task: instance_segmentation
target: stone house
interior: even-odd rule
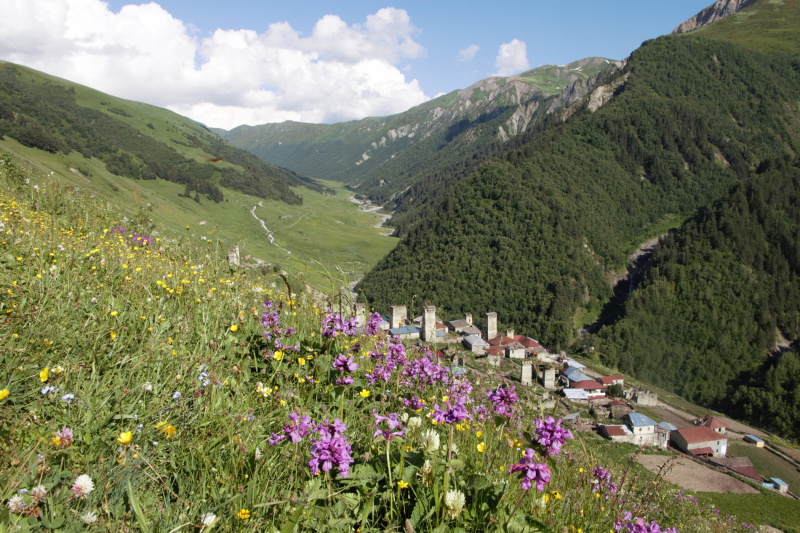
[[[727,453],[727,439],[721,434],[706,427],[700,426],[685,428],[671,432],[671,440],[675,446],[686,453],[698,456],[714,456],[712,457],[725,456]]]

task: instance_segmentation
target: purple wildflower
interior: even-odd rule
[[[495,412],[501,416],[510,417],[513,410],[513,405],[519,400],[515,392],[515,385],[508,388],[500,386],[496,390],[488,392],[488,399],[492,402]]]
[[[415,411],[421,410],[425,405],[425,401],[420,398],[414,396],[410,398],[403,400],[404,405],[409,408]]]
[[[358,364],[354,362],[355,356],[347,357],[343,354],[339,354],[335,359],[333,363],[333,368],[339,371],[344,372],[353,372],[359,368]]]
[[[381,436],[388,441],[395,437],[405,438],[405,434],[406,428],[402,428],[402,421],[398,419],[398,413],[392,413],[387,416],[379,415],[374,409],[372,413],[375,420],[373,424],[375,431],[373,438]],[[383,422],[385,422],[389,429],[380,429],[379,426]]]
[[[327,420],[316,428],[320,438],[312,439],[310,450],[311,460],[308,462],[312,475],[317,475],[320,470],[327,472],[331,470],[335,464],[343,478],[348,478],[350,465],[354,461],[351,455],[351,446],[344,434],[347,426],[337,417],[330,425]]]
[[[519,463],[508,466],[509,473],[522,472],[521,488],[524,490],[529,490],[534,482],[538,491],[543,491],[545,486],[550,480],[551,473],[547,463],[535,463],[535,450],[528,448]]]
[[[355,382],[353,377],[348,375],[341,378],[337,378],[336,381],[335,381],[337,385],[350,385]]]
[[[368,319],[365,325],[365,335],[373,335],[377,334],[380,330],[380,326],[382,322],[382,318],[379,313],[373,312]]]
[[[294,412],[289,414],[289,418],[292,422],[283,426],[284,435],[278,435],[273,433],[269,441],[270,445],[274,445],[288,438],[295,443],[301,442],[304,436],[308,435],[313,429],[313,424],[311,418],[307,415],[301,416]]]
[[[569,430],[561,426],[562,419],[555,420],[549,416],[545,419],[539,418],[535,421],[536,430],[538,435],[537,443],[544,447],[547,455],[550,456],[557,455],[560,451],[562,446],[568,438],[572,440],[573,436]]]
[[[465,401],[464,397],[457,397],[454,403],[448,400],[445,404],[445,409],[440,409],[438,403],[434,405],[434,411],[432,418],[438,423],[447,423],[452,424],[459,423],[466,419],[472,419],[464,405]]]
[[[661,529],[660,525],[654,521],[648,523],[642,518],[633,518],[631,512],[625,511],[623,521],[619,521],[614,524],[614,529],[617,531],[621,531],[624,533],[677,533],[677,529],[673,527],[671,528]]]

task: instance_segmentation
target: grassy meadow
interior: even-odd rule
[[[0,162],[0,494],[0,531],[376,531],[628,531],[743,531],[751,528],[721,516],[633,464],[634,449],[597,447],[594,436],[573,435],[543,407],[541,391],[534,387],[517,388],[502,376],[476,370],[457,378],[424,347],[404,345],[373,330],[373,320],[356,330],[347,302],[335,300],[332,309],[301,288],[289,293],[284,279],[256,269],[230,267],[223,248],[181,233],[157,227],[145,218],[127,218],[106,197],[89,195],[5,156]],[[294,227],[321,222],[297,220]]]
[[[291,205],[273,200],[264,200],[226,189],[226,200],[220,203],[204,200],[199,203],[192,199],[178,196],[184,190],[182,185],[162,180],[132,180],[109,173],[101,161],[85,158],[76,152],[52,154],[23,146],[12,139],[0,139],[0,149],[27,163],[31,168],[46,174],[53,172],[61,182],[71,184],[115,205],[121,216],[136,223],[150,224],[155,220],[164,236],[196,240],[211,249],[226,251],[231,244],[239,244],[241,258],[251,256],[246,262],[254,263],[256,259],[279,267],[319,290],[329,292],[358,279],[397,244],[397,238],[382,236],[382,230],[374,227],[381,220],[378,214],[361,212],[355,203],[350,201],[350,193],[338,182],[322,182],[336,194],[323,194],[300,187],[294,191],[303,198],[303,205]],[[276,245],[271,244],[257,219],[250,213],[255,206],[257,215],[273,231]]]

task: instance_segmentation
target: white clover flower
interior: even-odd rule
[[[436,451],[440,448],[440,437],[438,433],[434,430],[428,429],[421,434],[420,439],[420,446],[422,450],[428,453],[432,453]]]
[[[447,509],[447,512],[451,519],[457,518],[460,514],[465,504],[465,496],[461,491],[455,490],[447,492],[445,496],[445,505]]]
[[[87,511],[87,512],[80,516],[80,520],[85,524],[91,524],[97,521],[98,517],[97,513],[93,511]]]
[[[258,461],[262,456],[262,452],[260,448],[255,448],[255,454],[254,456],[256,461]]]
[[[7,503],[8,508],[10,513],[19,514],[24,513],[27,509],[27,505],[24,501],[23,496],[18,494],[11,497]]]
[[[146,382],[142,387],[144,391],[148,392],[152,392],[153,391],[153,387],[152,383],[148,382]]]
[[[410,430],[414,429],[419,428],[422,426],[422,419],[419,417],[411,417],[410,419],[409,417],[407,424],[407,428]]]
[[[46,498],[47,493],[47,489],[42,485],[38,485],[31,490],[31,495],[32,501],[38,503],[42,501]]]
[[[73,494],[73,498],[83,499],[87,497],[94,489],[94,485],[92,479],[87,474],[83,474],[78,476],[72,486]]]

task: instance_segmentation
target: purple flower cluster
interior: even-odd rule
[[[373,335],[377,334],[380,330],[380,326],[382,322],[382,318],[380,314],[374,311],[367,320],[365,326],[365,335]]]
[[[615,531],[621,531],[624,533],[677,533],[677,528],[674,527],[662,529],[657,522],[653,521],[648,523],[642,518],[633,518],[631,513],[626,511],[623,516],[624,516],[623,521],[615,522],[614,527]]]
[[[616,484],[611,481],[611,474],[606,469],[599,465],[593,467],[592,474],[594,478],[592,482],[593,486],[593,492],[600,492],[601,488],[605,488],[611,495],[616,494],[618,489]]]
[[[403,400],[404,405],[410,409],[417,411],[421,410],[425,405],[425,401],[418,397],[414,396],[410,398]]]
[[[153,240],[150,236],[143,235],[135,233],[130,236],[131,242],[135,245],[142,246],[146,246],[152,244]]]
[[[352,317],[346,321],[340,313],[336,313],[329,309],[328,308],[322,322],[322,336],[328,338],[335,338],[340,334],[351,336],[356,334],[357,324],[358,326],[356,317]]]
[[[407,363],[406,352],[405,347],[402,342],[398,337],[392,337],[386,356],[383,356],[380,352],[374,351],[370,352],[371,358],[382,359],[382,363],[377,363],[372,372],[366,374],[369,384],[373,384],[379,380],[389,381],[393,372]]]
[[[293,412],[289,414],[290,423],[283,426],[284,435],[278,435],[272,432],[272,436],[269,440],[269,445],[275,445],[288,438],[295,443],[301,442],[303,438],[314,430],[314,426],[311,418],[307,415],[301,415]]]
[[[543,446],[547,455],[550,456],[557,455],[560,451],[562,446],[568,438],[572,440],[573,436],[569,430],[561,426],[562,419],[555,420],[549,416],[546,419],[538,418],[535,422],[536,429],[538,437],[537,441],[539,445]]]
[[[402,422],[398,417],[398,413],[392,413],[387,416],[380,415],[373,409],[372,414],[375,419],[373,425],[375,429],[373,436],[375,438],[381,435],[386,441],[390,441],[394,437],[405,438],[405,434],[406,428],[402,427]],[[379,427],[383,421],[388,429],[382,429]]]
[[[448,400],[445,404],[444,409],[441,410],[438,403],[434,405],[434,411],[431,417],[438,423],[443,423],[454,424],[472,418],[464,405],[466,401],[464,397],[457,397],[454,403]]]
[[[450,396],[471,396],[473,389],[473,384],[466,376],[462,375],[460,376],[455,376],[452,380],[449,391]]]
[[[359,365],[354,360],[355,356],[348,357],[340,353],[334,360],[332,367],[336,370],[345,373],[351,373],[358,369]],[[335,380],[338,385],[349,385],[354,382],[354,378],[348,374]]]
[[[449,373],[448,369],[431,360],[427,355],[415,359],[404,368],[402,374],[406,378],[403,383],[408,386],[416,385],[417,389],[421,389],[439,382],[446,383],[449,381]]]
[[[328,423],[327,419],[315,429],[320,438],[312,439],[310,450],[311,458],[308,464],[312,475],[317,475],[320,469],[325,472],[330,471],[334,465],[338,468],[339,474],[344,478],[348,478],[350,466],[354,460],[351,455],[351,446],[344,433],[346,425],[337,417],[332,423]]]
[[[528,448],[525,452],[519,463],[508,466],[509,473],[522,472],[521,488],[524,490],[529,490],[535,481],[537,491],[543,491],[545,486],[550,480],[551,473],[547,464],[534,462],[536,453],[533,449]]]
[[[274,301],[268,298],[264,302],[261,306],[265,309],[261,317],[261,321],[262,325],[265,329],[263,334],[269,341],[274,337],[278,337],[282,335],[279,311],[283,305],[279,304],[277,309]]]
[[[358,369],[359,365],[354,362],[355,356],[348,357],[340,353],[334,360],[333,364],[333,368],[341,372],[346,372],[351,373]]]
[[[513,405],[518,401],[518,397],[515,392],[515,385],[508,388],[500,386],[496,390],[488,392],[488,397],[491,402],[496,413],[502,416],[509,417],[512,415]]]

